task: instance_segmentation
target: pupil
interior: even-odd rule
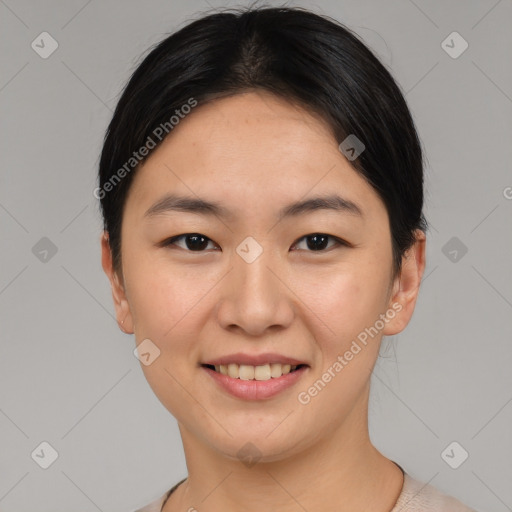
[[[308,237],[308,241],[307,243],[308,249],[313,250],[319,250],[324,249],[327,245],[328,236],[317,234]],[[311,239],[315,241],[313,243],[309,243]]]
[[[199,235],[190,235],[186,237],[186,244],[188,249],[195,251],[204,249],[207,246],[208,242],[206,238],[206,237]]]

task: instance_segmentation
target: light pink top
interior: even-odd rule
[[[441,493],[433,487],[416,480],[404,472],[404,484],[400,495],[394,507],[390,512],[477,512],[473,510],[454,498]],[[161,512],[163,505],[170,494],[169,490],[163,495],[144,507],[136,510],[133,512]],[[176,489],[177,485],[172,490]]]

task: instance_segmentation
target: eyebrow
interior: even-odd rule
[[[144,213],[144,217],[152,217],[172,212],[183,212],[203,215],[216,216],[227,219],[233,219],[235,214],[217,202],[208,201],[204,199],[196,197],[191,197],[168,194],[157,201]],[[346,213],[361,217],[364,217],[362,210],[357,204],[336,194],[321,196],[311,198],[295,202],[283,207],[278,213],[277,217],[279,221],[289,217],[294,217],[316,211],[321,210],[331,210],[342,213]]]

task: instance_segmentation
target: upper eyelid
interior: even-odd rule
[[[158,245],[162,247],[165,247],[171,245],[176,245],[175,243],[179,240],[192,235],[198,235],[217,245],[215,241],[210,238],[200,233],[192,232],[188,233],[185,233],[168,238],[164,240],[159,244]],[[204,251],[192,251],[186,248],[182,250],[184,250],[188,252],[195,252],[199,253],[202,252],[206,252]]]

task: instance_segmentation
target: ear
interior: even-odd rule
[[[114,270],[113,265],[111,249],[109,243],[109,234],[104,230],[100,238],[102,254],[102,266],[109,279],[111,286],[117,321],[119,328],[124,332],[128,334],[133,334],[133,319],[122,281]]]
[[[406,251],[402,259],[402,267],[399,275],[394,279],[391,296],[388,306],[388,311],[394,310],[395,314],[387,323],[383,331],[384,335],[393,335],[402,331],[407,325],[412,317],[425,267],[425,255],[426,237],[424,232],[419,229],[415,231],[415,241],[412,247]]]

